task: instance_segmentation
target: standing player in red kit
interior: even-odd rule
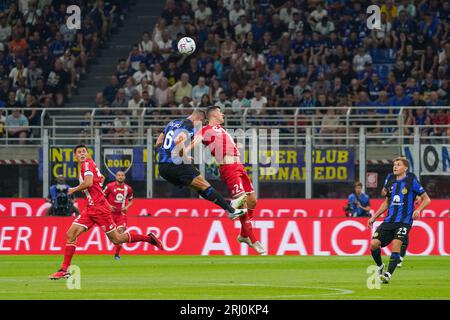
[[[213,106],[207,111],[208,124],[199,131],[195,137],[191,147],[194,147],[201,142],[208,147],[220,166],[219,170],[222,181],[226,183],[234,202],[239,202],[245,197],[244,205],[248,208],[247,214],[240,217],[241,227],[241,231],[237,241],[245,243],[256,250],[260,255],[266,252],[263,246],[256,238],[253,233],[251,221],[257,201],[251,180],[239,158],[240,153],[233,139],[230,135],[221,125],[224,121],[224,116],[219,106]],[[185,151],[188,153],[190,148]]]
[[[117,231],[122,234],[126,231],[127,225],[127,219],[126,214],[128,210],[132,205],[133,201],[133,189],[128,185],[124,182],[126,177],[124,171],[118,171],[115,177],[116,181],[112,182],[107,185],[103,191],[106,198],[111,207],[113,219],[117,227]],[[118,261],[120,258],[120,252],[123,244],[117,244],[114,258]]]
[[[69,195],[79,191],[84,192],[87,202],[87,206],[74,221],[66,234],[67,242],[64,251],[64,259],[60,269],[48,278],[54,280],[63,278],[67,278],[71,275],[68,271],[71,261],[76,249],[76,243],[78,236],[92,227],[92,226],[97,225],[105,232],[110,240],[115,244],[140,242],[142,241],[150,243],[162,250],[164,250],[162,243],[152,232],[146,235],[128,232],[123,233],[119,233],[113,220],[111,213],[111,208],[104,195],[102,189],[102,184],[103,178],[95,163],[88,155],[88,151],[85,145],[79,145],[74,148],[74,157],[80,164],[80,173],[79,177],[80,183],[77,187],[71,188],[67,191]]]

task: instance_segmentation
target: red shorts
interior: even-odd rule
[[[222,181],[224,181],[229,189],[232,198],[242,195],[244,193],[250,193],[254,191],[252,183],[250,178],[242,164],[227,164],[225,165],[221,165],[219,169]]]
[[[104,232],[108,233],[116,229],[116,224],[115,224],[111,213],[111,209],[107,201],[104,201],[103,203],[92,206],[87,206],[81,213],[74,221],[73,223],[84,227],[89,229],[95,224],[99,226]]]
[[[127,226],[127,218],[125,214],[120,214],[114,213],[113,212],[112,217],[117,227],[121,227],[122,226],[126,228]]]

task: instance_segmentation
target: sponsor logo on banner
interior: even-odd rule
[[[422,144],[420,148],[420,161],[421,175],[450,175],[450,145],[438,144],[434,145],[428,144]],[[404,145],[403,148],[404,153],[407,157],[411,164],[410,170],[414,172],[414,166],[418,164],[413,163],[413,145]]]
[[[105,148],[103,151],[103,155],[104,163],[105,167],[110,175],[110,178],[113,178],[118,171],[122,171],[126,174],[131,168],[133,164],[133,148]]]

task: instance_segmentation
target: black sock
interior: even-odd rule
[[[225,210],[225,211],[233,213],[235,210],[223,197],[222,195],[217,192],[214,188],[210,186],[206,189],[202,191],[198,192],[203,198],[212,202],[216,204]]]
[[[406,251],[407,249],[408,243],[405,244],[404,242],[401,247],[401,249],[400,254],[402,258],[406,255]]]
[[[396,267],[399,262],[400,258],[400,253],[396,252],[393,252],[391,255],[389,264],[388,268],[388,272],[392,277],[392,275],[394,272]]]
[[[374,260],[377,265],[377,266],[381,266],[382,264],[381,252],[380,248],[379,248],[375,250],[371,250],[371,253]]]

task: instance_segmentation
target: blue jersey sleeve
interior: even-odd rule
[[[425,193],[425,189],[421,185],[416,177],[415,177],[413,181],[413,185],[412,187],[415,194],[420,196],[421,195]]]
[[[385,188],[386,190],[387,186],[387,185],[392,176],[392,173],[388,174],[384,182],[383,188]]]

